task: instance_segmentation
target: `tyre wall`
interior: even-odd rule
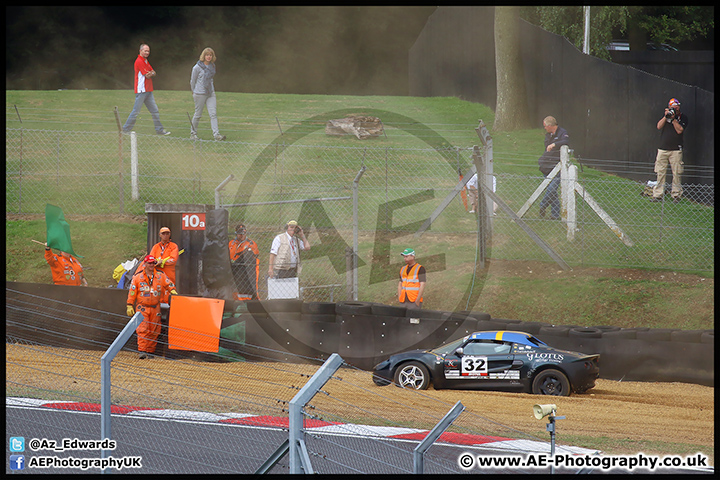
[[[714,330],[651,329],[642,327],[625,329],[606,325],[588,327],[494,318],[483,312],[447,312],[416,309],[365,302],[304,302],[297,300],[267,300],[242,302],[226,302],[227,313],[220,335],[231,325],[243,324],[245,345],[256,347],[250,359],[288,361],[298,361],[298,356],[324,359],[336,352],[348,363],[367,370],[390,355],[409,350],[431,348],[476,331],[487,330],[512,330],[528,332],[556,348],[600,355],[600,376],[609,380],[683,382],[714,386]],[[48,345],[90,349],[105,349],[128,322],[125,312],[126,290],[6,282],[6,340],[15,337]],[[28,293],[42,299],[42,303],[63,302],[96,310],[98,328],[91,328],[61,319],[33,313],[34,306],[14,308],[14,300],[26,302]],[[193,355],[189,352],[173,352],[174,355]],[[229,346],[233,342],[221,342],[221,345]],[[127,345],[135,346],[132,338]]]

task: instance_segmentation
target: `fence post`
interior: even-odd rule
[[[367,167],[363,164],[353,181],[353,261],[352,265],[353,279],[352,283],[353,289],[353,301],[358,301],[358,260],[357,262],[359,244],[358,240],[359,220],[359,182]]]
[[[221,182],[215,189],[214,194],[215,192],[215,208],[220,210],[221,206],[221,190],[231,181],[235,178],[233,174],[230,174],[226,179]]]
[[[465,408],[459,400],[454,406],[436,425],[418,445],[413,452],[413,456],[414,474],[423,474],[424,460],[424,454],[430,447],[464,410]]]
[[[131,180],[132,200],[136,202],[139,198],[139,190],[138,175],[139,171],[138,164],[137,139],[137,135],[135,131],[130,132],[131,146]]]
[[[101,440],[111,439],[111,380],[110,364],[119,351],[121,350],[141,322],[143,318],[142,314],[138,312],[134,314],[101,358]],[[101,450],[101,458],[106,458],[108,455],[108,450]]]
[[[567,240],[571,242],[575,240],[575,233],[577,229],[577,217],[575,197],[574,193],[575,191],[574,186],[577,181],[577,166],[571,164],[567,169],[567,183],[569,186],[566,199],[567,225]]]
[[[20,162],[19,169],[18,192],[18,213],[22,215],[22,187],[23,171],[22,173],[23,165],[23,131],[22,120],[20,116],[19,111],[16,105],[14,103],[14,107],[20,124]]]
[[[56,166],[56,186],[59,186],[60,166],[60,134],[58,133],[56,137],[56,161],[57,159]]]
[[[488,230],[489,220],[487,216],[487,203],[486,196],[481,194],[482,190],[481,185],[485,185],[485,166],[484,157],[479,148],[476,144],[473,148],[472,159],[475,166],[478,177],[478,205],[476,215],[478,227],[478,231],[477,235],[478,241],[478,261],[480,269],[485,269],[485,264],[488,234]]]
[[[289,462],[290,473],[294,474],[303,473],[313,473],[305,445],[303,434],[303,415],[302,410],[305,404],[311,400],[342,364],[343,360],[337,353],[333,353],[293,398],[289,403],[289,451],[290,455]]]
[[[569,197],[574,191],[574,184],[571,184],[568,180],[569,154],[569,146],[563,145],[560,151],[560,170],[559,174],[561,179],[560,183],[561,187],[560,202],[561,200],[561,213],[560,211],[561,218],[567,221],[567,212]]]
[[[120,214],[124,213],[123,170],[122,146],[123,136],[122,128],[120,122],[119,114],[117,105],[114,108],[114,113],[118,130],[118,143],[119,149],[118,153],[119,159],[119,186],[118,184],[119,192],[119,204]]]
[[[351,301],[353,300],[353,293],[355,290],[353,283],[353,259],[354,255],[353,248],[348,246],[345,250],[346,270],[346,300]]]

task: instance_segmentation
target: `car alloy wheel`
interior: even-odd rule
[[[428,370],[425,366],[418,362],[410,362],[400,366],[395,372],[394,379],[397,386],[404,388],[411,388],[417,390],[424,390],[428,388],[430,379]]]
[[[561,371],[554,369],[546,369],[537,374],[532,383],[532,392],[535,394],[562,396],[570,396],[570,386],[569,381],[565,375]]]

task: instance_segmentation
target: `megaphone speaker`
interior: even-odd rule
[[[536,419],[541,419],[548,415],[557,410],[557,406],[554,404],[547,404],[543,405],[537,404],[533,406],[533,412]]]

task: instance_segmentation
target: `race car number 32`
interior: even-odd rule
[[[487,375],[488,372],[487,357],[483,356],[463,356],[462,360],[461,371],[461,376],[476,376]]]

